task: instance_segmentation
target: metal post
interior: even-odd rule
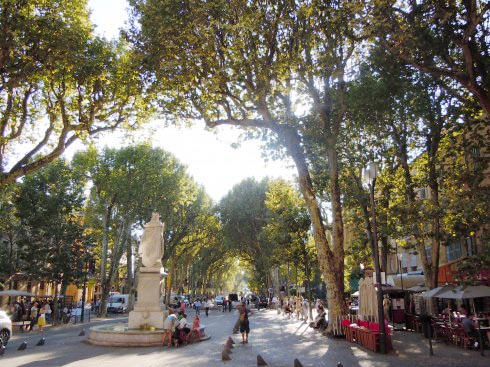
[[[480,350],[481,352],[481,356],[484,356],[484,342],[483,337],[481,331],[481,321],[479,318],[477,321],[478,325],[479,343]]]
[[[85,304],[86,290],[87,274],[85,271],[84,280],[82,294],[82,307],[81,311],[80,322],[84,323],[84,314]]]
[[[378,249],[377,226],[375,208],[374,192],[376,180],[374,177],[370,185],[371,201],[371,206],[373,225],[373,236],[374,240],[373,249],[374,264],[376,277],[376,292],[377,300],[378,316],[380,336],[380,352],[384,354],[386,353],[386,333],[384,320],[383,301],[382,291],[381,274]]]

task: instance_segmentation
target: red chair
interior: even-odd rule
[[[379,323],[371,322],[369,324],[369,330],[378,332],[380,330]]]
[[[367,321],[360,321],[359,324],[360,327],[369,328],[369,322]]]

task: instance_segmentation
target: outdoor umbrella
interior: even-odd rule
[[[441,297],[440,294],[444,293],[450,290],[455,288],[454,286],[450,285],[446,285],[444,286],[440,286],[427,291],[423,293],[423,297],[427,298],[431,298],[435,297],[439,298],[443,298],[445,297]]]
[[[478,286],[459,286],[451,289],[447,289],[443,292],[438,294],[436,297],[440,298],[451,299],[460,299],[458,300],[467,299],[487,297],[490,297],[490,287],[481,285]]]
[[[12,290],[3,290],[5,291],[0,291],[0,296],[20,297],[24,297],[22,296],[29,297],[34,297],[35,295],[31,293],[26,291]]]
[[[424,284],[418,284],[416,285],[411,287],[405,290],[412,292],[417,293],[423,292],[428,290],[427,289]]]

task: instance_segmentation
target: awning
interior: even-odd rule
[[[26,291],[12,290],[3,290],[5,291],[0,291],[0,296],[19,297],[35,297],[35,295],[31,293]]]
[[[427,291],[423,293],[423,297],[428,298],[434,298],[432,297],[443,298],[439,296],[447,291],[448,291],[455,288],[455,286],[451,285],[446,285],[444,286],[440,286]]]
[[[387,284],[399,288],[407,289],[415,286],[419,284],[425,284],[425,280],[424,275],[416,274],[411,274],[405,273],[402,274],[389,275],[387,279]]]
[[[453,299],[468,299],[477,298],[490,297],[490,287],[481,285],[477,286],[459,286],[452,289],[448,289],[445,291],[437,295],[438,298]]]

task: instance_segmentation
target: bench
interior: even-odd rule
[[[18,327],[20,331],[24,331],[24,326],[26,327],[30,326],[31,322],[30,320],[25,320],[27,321],[20,321],[12,322],[12,327]]]

